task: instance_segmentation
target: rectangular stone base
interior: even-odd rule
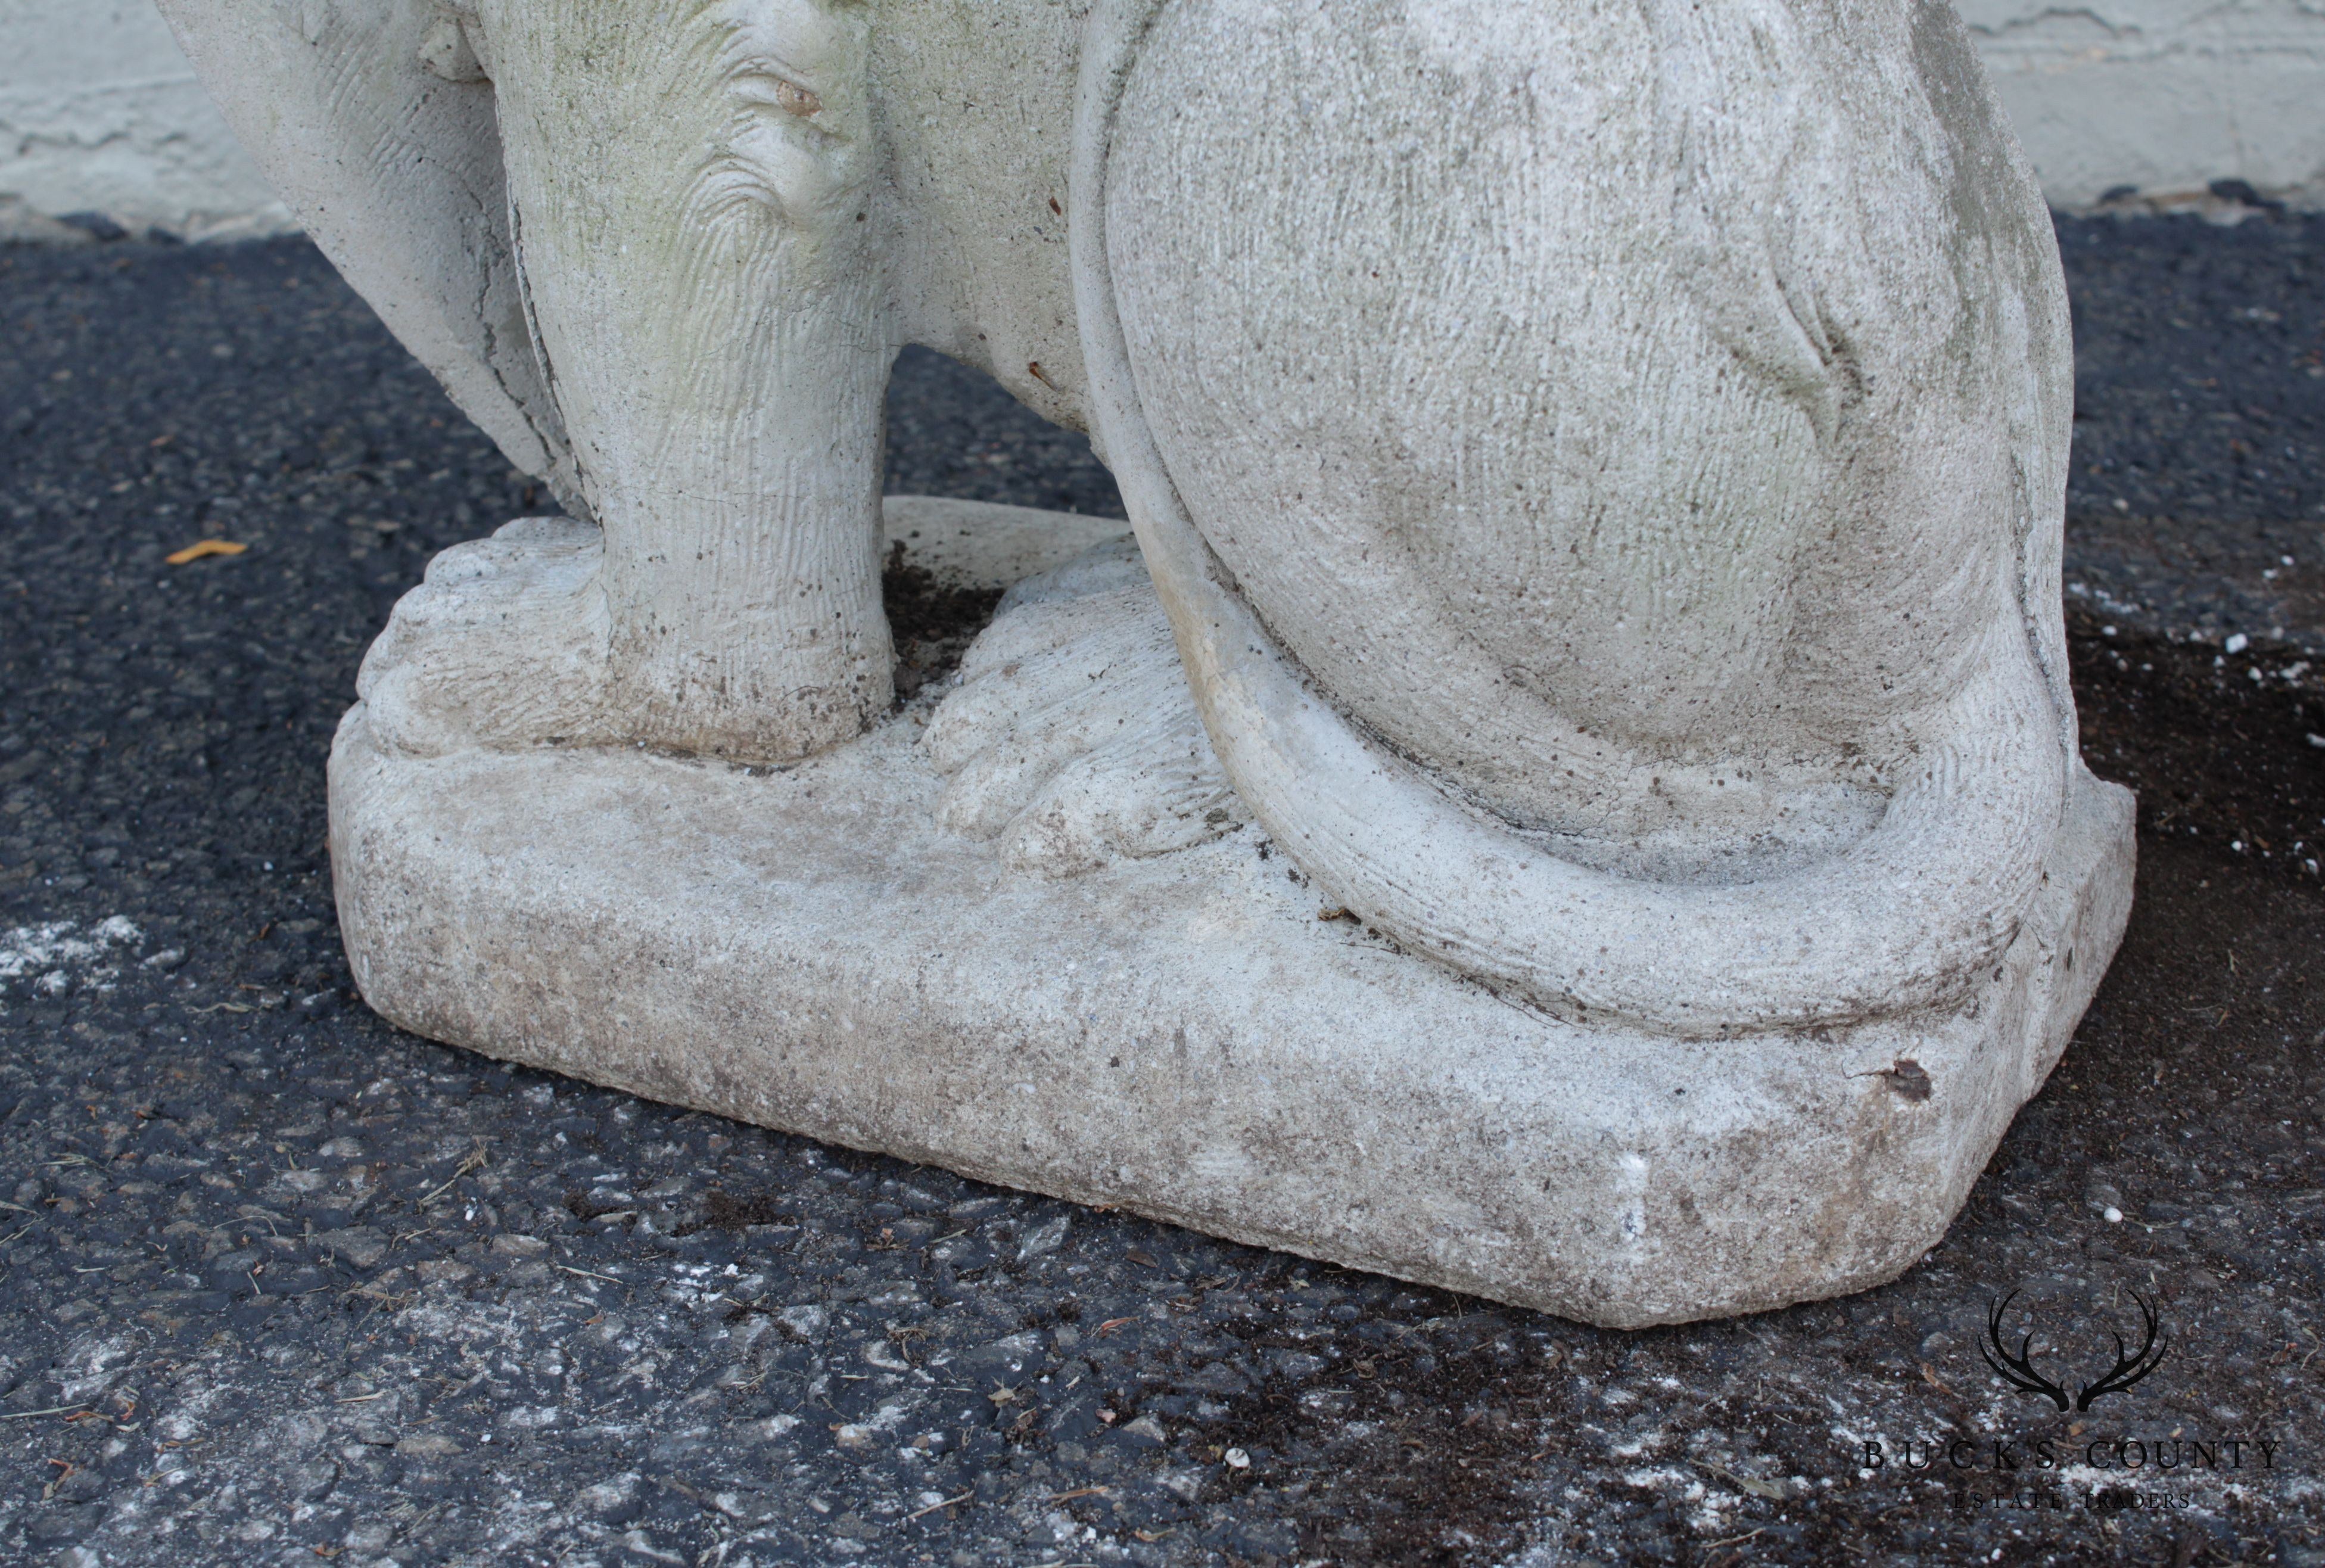
[[[1618,1327],[1769,1309],[1892,1279],[1937,1242],[2016,1110],[2051,1071],[2112,955],[2128,914],[2133,868],[2130,794],[2080,773],[2045,888],[1997,977],[1958,1012],[1806,1035],[1691,1043],[1543,1016],[1342,921],[1319,921],[1319,902],[1255,827],[1205,847],[1051,882],[1008,870],[992,848],[940,831],[911,712],[842,750],[776,775],[617,750],[390,758],[372,745],[360,706],[343,724],[330,766],[332,839],[342,924],[357,983],[378,1012],[418,1034],[647,1096],[1073,1200],[1120,1207],[1227,1237]]]

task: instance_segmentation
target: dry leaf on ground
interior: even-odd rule
[[[231,556],[242,554],[249,548],[245,544],[214,538],[202,540],[166,556],[167,564],[181,565],[208,556]]]

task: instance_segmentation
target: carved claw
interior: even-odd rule
[[[431,561],[422,584],[403,598],[365,661],[357,683],[374,737],[390,750],[429,756],[468,748],[507,749],[549,742],[602,743],[618,739],[605,704],[608,624],[597,579],[601,554],[597,528],[560,518],[528,518],[511,523],[489,538],[454,547]]]

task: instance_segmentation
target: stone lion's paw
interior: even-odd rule
[[[997,617],[964,658],[960,684],[940,708],[923,739],[931,761],[949,781],[938,807],[941,824],[968,837],[1002,840],[1005,859],[1014,868],[1050,876],[1079,875],[1117,858],[1150,857],[1200,844],[1242,826],[1246,816],[1212,752],[1186,684],[1168,624],[1133,550],[1107,545],[1012,590]]]
[[[489,538],[454,546],[431,561],[422,583],[398,601],[387,627],[365,659],[357,684],[372,735],[388,751],[433,756],[467,748],[501,749],[551,741],[598,742],[614,737],[600,734],[609,631],[597,575],[602,553],[597,528],[564,519],[526,518],[509,524]]]

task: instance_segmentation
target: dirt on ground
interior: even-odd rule
[[[894,691],[899,708],[926,685],[952,673],[980,630],[990,621],[1004,591],[941,581],[928,568],[911,561],[903,541],[893,543],[882,573],[883,601],[895,648]]]
[[[2143,840],[2224,848],[2255,871],[2317,888],[2325,851],[2325,662],[2280,643],[2248,643],[2232,656],[2215,642],[2177,642],[2135,632],[2078,609],[2069,616],[2069,629],[2085,759],[2094,770],[2138,792]]]

